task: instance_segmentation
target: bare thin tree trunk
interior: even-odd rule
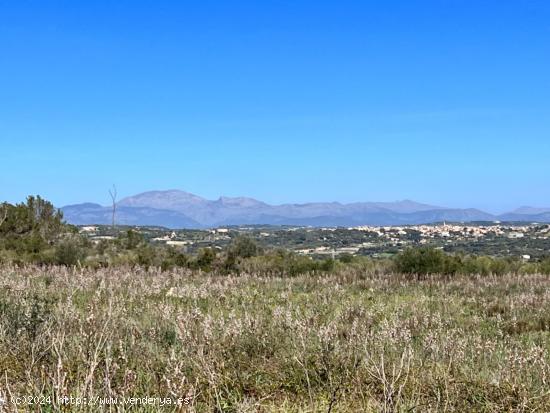
[[[112,189],[109,189],[109,194],[112,200],[112,227],[114,230],[115,226],[115,222],[116,206],[117,194],[117,190],[115,185],[113,185]]]

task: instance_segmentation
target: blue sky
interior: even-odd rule
[[[0,0],[0,199],[16,202],[33,193],[41,194],[59,205],[89,201],[108,203],[108,187],[115,182],[122,197],[147,190],[178,188],[208,197],[248,195],[272,203],[319,201],[353,201],[410,199],[447,206],[476,207],[498,212],[522,205],[550,206],[550,1],[459,1],[196,1],[8,1]]]

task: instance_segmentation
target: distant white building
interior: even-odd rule
[[[171,240],[166,242],[167,245],[176,246],[184,246],[192,243],[188,241],[181,241]]]
[[[80,229],[81,232],[96,232],[98,229],[98,227],[94,226],[85,226]]]
[[[520,232],[511,232],[508,234],[508,238],[513,239],[523,238],[524,236],[524,234]]]

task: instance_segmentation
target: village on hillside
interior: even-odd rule
[[[209,247],[221,249],[228,245],[234,237],[245,235],[250,237],[264,248],[282,248],[291,250],[298,254],[315,257],[324,256],[336,257],[345,254],[378,257],[390,256],[399,252],[408,247],[429,246],[442,249],[448,252],[454,252],[519,257],[525,260],[542,258],[550,248],[550,224],[520,224],[493,222],[491,223],[445,223],[425,225],[399,226],[362,226],[345,228],[337,227],[332,228],[260,226],[240,226],[202,230],[173,230],[157,227],[138,227],[118,226],[114,228],[107,226],[81,226],[79,231],[94,242],[116,238],[119,233],[133,230],[152,243],[168,245],[187,253],[193,253],[202,248]]]

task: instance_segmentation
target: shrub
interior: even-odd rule
[[[348,264],[353,262],[354,260],[354,256],[348,253],[344,253],[339,256],[338,259],[340,262]]]
[[[122,238],[125,248],[131,250],[136,248],[141,244],[143,243],[144,239],[142,235],[135,231],[131,229],[126,232],[126,233],[124,237]]]
[[[447,256],[443,251],[430,248],[421,248],[415,249],[409,248],[397,255],[394,262],[396,270],[401,273],[423,275],[439,273],[447,274],[450,268],[447,268]]]
[[[320,264],[318,268],[322,271],[329,272],[334,270],[336,264],[334,259],[331,258],[323,260]]]
[[[233,241],[229,249],[228,254],[234,255],[235,257],[244,258],[248,258],[253,257],[259,254],[259,249],[255,242],[250,237],[246,236],[239,236]]]
[[[140,247],[137,251],[137,263],[147,268],[155,263],[155,251],[153,247],[149,245],[145,245]]]
[[[539,268],[540,273],[550,275],[550,258],[546,258],[540,263]]]
[[[213,264],[216,258],[216,253],[214,249],[210,248],[202,248],[199,252],[194,264],[195,267],[200,269],[204,271],[208,271],[211,270]]]
[[[86,256],[85,250],[79,246],[77,242],[73,240],[66,240],[56,246],[55,251],[54,259],[56,264],[60,265],[73,266],[83,262]]]

